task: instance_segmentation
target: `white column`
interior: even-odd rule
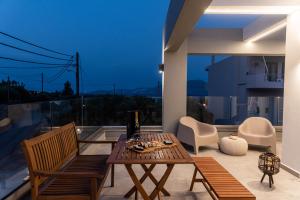
[[[287,19],[286,47],[285,70],[284,97],[283,131],[282,160],[282,164],[292,172],[299,176],[300,172],[300,155],[299,157],[300,149],[300,56],[299,52],[300,48],[300,10],[289,15]]]
[[[163,87],[163,131],[172,133],[176,134],[177,126],[179,118],[186,115],[186,111],[187,87],[187,53],[186,42],[184,42],[180,48],[175,52],[165,52],[164,57],[164,64]]]

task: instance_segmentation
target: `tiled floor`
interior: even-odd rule
[[[267,179],[261,185],[260,181],[262,174],[257,167],[257,163],[258,157],[262,150],[257,148],[251,148],[245,156],[230,156],[219,152],[216,146],[206,148],[202,148],[198,156],[213,156],[218,161],[254,194],[257,198],[257,200],[300,200],[300,179],[283,170],[274,177],[275,184],[271,190],[268,186]],[[171,193],[171,197],[163,197],[163,199],[182,200],[211,200],[211,198],[201,183],[196,183],[193,193],[189,191],[189,187],[194,169],[192,165],[177,165],[172,172],[166,184],[166,189]],[[102,192],[100,199],[107,200],[122,200],[125,193],[130,189],[133,184],[123,165],[117,165],[115,173],[115,187],[109,187],[109,177],[107,180],[106,185]],[[110,149],[109,145],[92,145],[84,151],[88,154],[109,153]],[[161,176],[166,166],[158,165],[154,170],[154,174],[157,178]],[[153,188],[152,181],[146,180],[144,185],[147,191],[151,192]],[[134,166],[140,176],[143,171],[139,166]],[[281,151],[281,143],[277,143],[277,147],[279,155]],[[129,198],[134,200],[134,197]],[[99,138],[100,140],[104,138]]]
[[[207,148],[202,148],[197,156],[213,156],[218,161],[254,194],[257,198],[257,200],[264,200],[268,199],[277,200],[300,200],[300,179],[283,170],[274,177],[275,184],[271,190],[268,186],[267,179],[261,185],[260,181],[262,174],[257,167],[258,156],[262,151],[262,149],[256,148],[251,148],[245,156],[230,156],[219,152],[216,146],[214,146]],[[189,187],[194,169],[192,165],[176,165],[166,184],[167,190],[171,193],[172,197],[164,197],[164,199],[181,200],[192,200],[196,199],[207,200],[211,200],[211,198],[208,194],[205,189],[200,183],[196,183],[193,193],[189,191]],[[102,193],[102,199],[108,200],[123,199],[123,195],[129,190],[132,185],[132,181],[129,177],[127,172],[122,165],[117,165],[115,175],[115,187],[111,188],[109,187],[105,187]],[[97,146],[92,146],[86,150],[86,153],[108,152],[108,147],[103,147]],[[154,170],[154,174],[158,177],[162,176],[162,172],[165,168],[165,166],[161,165]],[[144,184],[148,192],[152,192],[153,186],[152,184],[148,179]],[[141,175],[143,171],[139,166],[134,167],[138,172]],[[278,153],[280,154],[281,150],[281,143],[277,144]],[[109,178],[106,184],[109,185]]]

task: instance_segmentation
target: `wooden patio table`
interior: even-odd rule
[[[175,164],[193,164],[193,160],[174,135],[169,133],[142,133],[141,136],[141,141],[158,141],[162,142],[165,140],[169,140],[176,144],[167,148],[158,149],[150,152],[144,153],[139,153],[128,149],[126,141],[127,141],[126,135],[121,135],[114,149],[108,159],[106,163],[113,164],[124,164],[134,184],[134,186],[126,193],[124,197],[128,198],[135,193],[135,199],[137,199],[137,190],[145,200],[151,200],[157,197],[160,199],[160,191],[166,196],[170,196],[170,194],[164,187],[165,184]],[[157,180],[152,173],[152,171],[157,164],[163,164],[167,166],[166,170],[160,180]],[[142,184],[148,177],[154,183],[155,187],[150,195],[147,194]],[[145,173],[143,175],[139,180],[135,172],[132,167],[133,164],[141,165]]]

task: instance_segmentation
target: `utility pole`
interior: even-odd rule
[[[79,97],[79,80],[80,82],[79,77],[79,54],[80,53],[76,52],[76,96]]]
[[[44,76],[42,72],[41,74],[41,91],[43,94],[44,90]]]
[[[7,103],[9,103],[10,95],[10,78],[8,75],[7,80]]]
[[[115,97],[116,93],[116,84],[113,84],[113,94]]]

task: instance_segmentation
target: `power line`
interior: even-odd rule
[[[76,96],[78,96],[79,98],[80,92],[80,88],[78,87],[80,87],[79,83],[80,85],[80,81],[79,66],[79,61],[80,61],[79,57],[79,53],[77,51],[76,54],[76,59],[75,57],[76,61],[76,71],[75,75],[76,79]]]
[[[72,56],[70,55],[56,51],[43,47],[39,45],[34,44],[30,42],[24,40],[11,35],[3,32],[1,30],[0,33],[1,34],[14,39],[19,41],[33,46],[47,51],[58,54],[66,56],[70,56],[68,57]]]
[[[51,79],[46,82],[50,83],[56,80],[62,76],[67,70],[68,72],[68,68],[66,68],[59,71],[59,72],[50,78]],[[70,60],[69,66],[70,65],[72,65],[73,61],[74,60]]]
[[[69,65],[64,64],[48,63],[40,62],[25,60],[18,59],[6,57],[0,56],[0,59],[10,60],[12,61],[21,62],[35,64],[45,65],[58,66],[63,66],[65,67]]]
[[[80,70],[80,80],[82,91],[82,97],[85,92],[85,87],[83,77],[83,70],[81,62],[81,59],[80,62],[80,66],[79,64]]]
[[[61,70],[50,78],[47,82],[49,83],[53,82],[62,76],[67,70],[68,69],[63,69]]]
[[[41,76],[41,91],[43,94],[44,90],[44,75],[42,71]]]
[[[32,67],[14,67],[16,66],[10,67],[4,67],[0,66],[0,68],[7,69],[21,69],[19,70],[28,69],[52,69],[63,68],[68,67],[67,65],[65,66],[50,66],[52,67],[48,66]]]
[[[69,59],[60,58],[56,57],[50,56],[43,54],[39,53],[24,49],[17,47],[15,47],[15,46],[0,42],[0,46],[1,45],[11,48],[15,49],[29,53],[45,57],[59,60],[71,60]],[[73,56],[70,57],[73,58]]]

